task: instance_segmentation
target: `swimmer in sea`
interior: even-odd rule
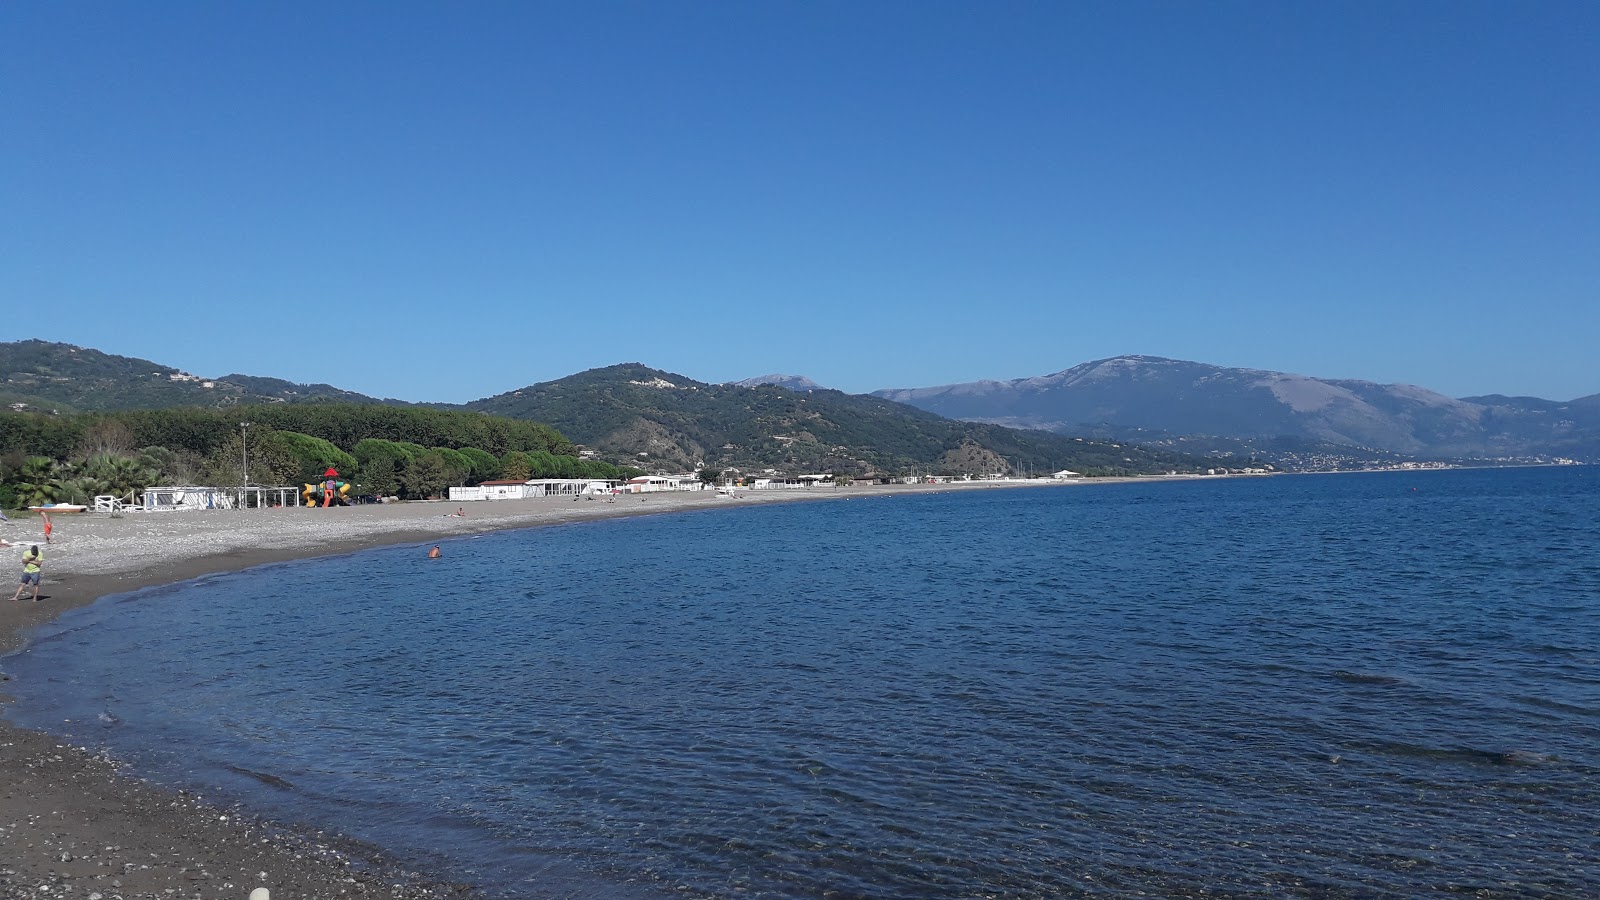
[[[439,545],[434,545],[428,552],[427,557],[430,559],[436,559],[441,557],[441,551]]]

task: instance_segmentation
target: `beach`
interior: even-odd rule
[[[402,867],[375,848],[299,823],[270,823],[245,810],[211,805],[205,798],[150,785],[120,771],[115,759],[0,720],[0,898],[78,897],[123,898],[246,898],[254,888],[268,887],[274,900],[349,896],[401,898],[472,897],[470,887],[439,882]],[[437,543],[448,566],[451,539],[497,530],[557,525],[625,516],[689,512],[760,504],[1024,486],[1041,482],[966,482],[940,485],[855,486],[741,493],[738,499],[718,497],[713,491],[622,495],[613,501],[565,498],[467,503],[401,503],[326,509],[302,508],[56,516],[55,542],[46,546],[42,602],[0,600],[0,652],[15,651],[30,628],[104,596],[277,562],[353,552],[378,546],[416,544],[419,555]],[[13,546],[0,549],[9,578],[16,579],[23,550],[42,537],[38,520],[18,517],[0,531]]]

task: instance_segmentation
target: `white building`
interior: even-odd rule
[[[531,479],[526,481],[512,480],[492,480],[473,487],[450,487],[449,499],[453,501],[476,500],[514,500],[553,497],[591,496],[611,493],[615,486],[615,482],[593,479]]]
[[[612,492],[615,483],[610,481],[585,478],[581,479],[534,479],[526,482],[529,497],[553,497],[560,496],[567,497],[590,496]]]
[[[629,479],[624,488],[630,493],[645,493],[669,491],[700,491],[705,489],[705,484],[695,475],[683,475],[669,476],[651,475]]]

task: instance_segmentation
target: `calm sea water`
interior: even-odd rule
[[[0,664],[16,676],[13,719],[107,748],[153,779],[244,802],[275,817],[333,826],[506,896],[968,898],[1202,894],[1600,896],[1600,474],[1578,468],[1327,476],[979,492],[732,509],[499,534],[452,542],[439,562],[412,546],[270,567],[117,597],[68,615]]]

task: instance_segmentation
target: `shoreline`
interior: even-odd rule
[[[153,785],[121,770],[116,761],[89,748],[72,745],[49,733],[20,728],[5,717],[7,676],[0,670],[0,881],[0,900],[99,893],[104,898],[246,898],[253,888],[268,887],[274,898],[379,897],[401,899],[479,896],[473,888],[412,871],[381,848],[307,825],[262,820],[245,809],[215,806],[188,792]],[[754,505],[1031,487],[1067,487],[1164,480],[1145,476],[1075,482],[963,482],[934,485],[874,485],[744,493],[739,500],[719,498],[713,491],[624,495],[613,502],[564,498],[505,501],[403,503],[328,509],[230,510],[129,514],[117,519],[86,515],[56,516],[56,542],[40,546],[46,555],[41,602],[0,600],[0,656],[20,650],[27,634],[64,613],[110,596],[280,562],[334,556],[387,546],[434,543],[490,532]],[[0,557],[16,572],[15,559],[34,541],[22,540],[0,550]],[[21,519],[0,532],[8,540],[15,538]]]

